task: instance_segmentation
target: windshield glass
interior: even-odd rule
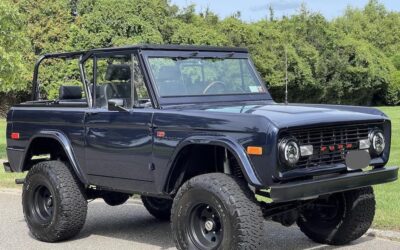
[[[168,57],[149,57],[148,59],[152,75],[158,92],[161,97],[178,96],[224,95],[227,94],[240,94],[265,93],[266,91],[262,84],[257,78],[253,69],[250,64],[248,59],[238,58],[190,58]]]

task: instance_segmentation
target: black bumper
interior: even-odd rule
[[[14,172],[12,170],[9,162],[3,162],[3,165],[5,172]]]
[[[271,186],[270,194],[273,201],[276,202],[282,202],[296,200],[302,200],[320,196],[321,195],[349,190],[394,181],[398,178],[398,167],[385,167],[363,172],[358,172],[338,175],[333,177],[292,182],[283,184],[279,184]]]

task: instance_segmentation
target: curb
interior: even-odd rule
[[[372,237],[374,237],[386,239],[400,242],[400,232],[396,231],[386,230],[373,229],[369,229],[365,235]]]

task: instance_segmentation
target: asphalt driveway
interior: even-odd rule
[[[140,201],[135,200],[131,200],[126,204],[116,207],[111,207],[99,200],[90,203],[87,220],[84,228],[77,238],[66,242],[56,243],[46,243],[40,242],[32,238],[24,221],[22,212],[20,194],[14,191],[0,191],[0,249],[121,249],[175,249],[170,229],[169,223],[162,223],[151,217],[142,205]],[[313,243],[300,232],[298,228],[294,226],[289,228],[284,227],[276,223],[270,222],[266,222],[265,241],[265,249],[364,249],[400,249],[400,242],[365,236],[355,242],[351,245],[337,248]]]

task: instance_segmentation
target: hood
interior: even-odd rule
[[[189,109],[194,110],[199,110],[211,112],[218,112],[234,114],[251,114],[265,117],[273,123],[279,128],[326,124],[333,123],[346,123],[353,122],[376,121],[388,120],[388,117],[382,112],[374,108],[361,107],[355,106],[331,105],[305,104],[291,104],[287,105],[271,103],[258,103],[256,104],[212,104],[197,106],[194,109],[192,105]]]

